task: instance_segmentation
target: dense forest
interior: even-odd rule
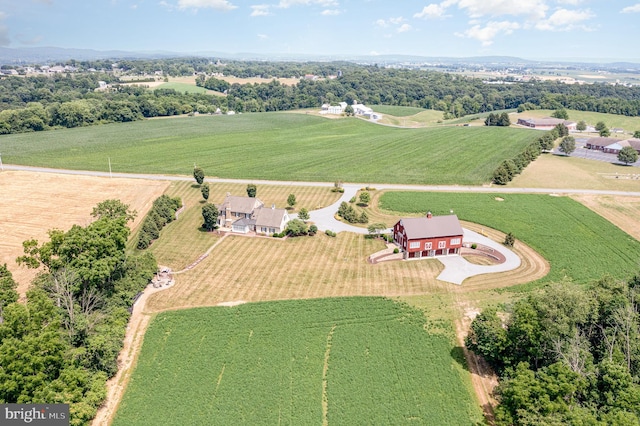
[[[499,404],[496,410],[497,425],[640,425],[640,276],[636,276],[626,283],[605,277],[587,289],[571,283],[554,284],[533,293],[502,309],[485,309],[473,322],[466,343],[468,347],[488,361],[501,378],[496,391]]]
[[[124,250],[130,233],[126,223],[134,216],[127,206],[116,200],[108,200],[95,207],[92,215],[97,219],[86,227],[75,225],[68,231],[50,230],[50,240],[42,244],[32,240],[24,242],[25,254],[18,259],[19,263],[43,270],[32,283],[25,302],[19,302],[15,281],[5,265],[0,265],[0,403],[70,403],[71,425],[85,425],[92,420],[106,396],[105,381],[118,371],[117,358],[122,346],[131,308],[135,295],[144,289],[157,270],[157,264],[151,254],[127,255]]]
[[[139,86],[124,86],[111,70],[111,63],[99,62],[73,63],[81,69],[96,69],[101,71],[26,77],[11,76],[0,79],[0,134],[45,130],[60,127],[76,127],[103,123],[132,121],[152,117],[194,113],[241,112],[283,111],[301,108],[318,108],[325,103],[334,104],[344,101],[350,104],[356,101],[371,105],[388,105],[411,106],[442,111],[445,119],[480,113],[521,107],[553,109],[564,108],[636,116],[640,116],[640,88],[606,84],[572,85],[548,81],[488,83],[478,79],[431,71],[393,69],[344,63],[239,62],[219,64],[206,59],[175,59],[150,61],[123,61],[117,64],[119,72],[143,78]],[[172,89],[151,89],[144,87],[144,77],[159,71],[165,75],[192,75],[199,86],[218,91],[221,95],[180,93]],[[285,85],[276,80],[265,83],[230,84],[219,78],[220,74],[241,77],[301,77],[310,74],[320,77],[315,80],[302,78],[293,86]],[[99,81],[110,83],[110,90],[96,91]]]

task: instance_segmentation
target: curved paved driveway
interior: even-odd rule
[[[505,257],[505,262],[497,265],[478,265],[470,263],[461,256],[446,256],[438,257],[438,260],[446,267],[436,279],[448,282],[460,285],[467,278],[477,275],[509,271],[515,269],[520,266],[521,262],[520,258],[512,251],[503,245],[479,234],[473,231],[463,228],[463,241],[466,243],[476,243],[484,245],[502,253]]]
[[[310,211],[310,218],[321,231],[330,230],[337,233],[344,231],[362,234],[367,234],[368,232],[366,228],[358,227],[336,220],[334,216],[342,202],[347,202],[353,197],[354,197],[361,186],[349,184],[351,185],[343,185],[344,192],[338,201],[328,206],[321,209]]]

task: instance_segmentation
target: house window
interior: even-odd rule
[[[446,241],[439,241],[438,244],[438,248],[441,249],[445,248],[446,246]]]
[[[269,228],[269,232],[271,233],[275,233],[276,231],[276,229],[274,228]]]
[[[266,233],[267,231],[267,227],[261,227],[261,232]]]
[[[432,249],[432,242],[426,242],[425,245],[425,250],[429,250]]]
[[[420,248],[420,242],[410,242],[409,248],[412,249]]]
[[[461,243],[461,239],[459,238],[453,238],[455,239],[451,239],[450,244],[453,245],[459,245]]]

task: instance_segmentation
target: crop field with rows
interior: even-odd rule
[[[113,426],[170,424],[193,425],[228,424],[306,424],[365,425],[406,423],[460,425],[474,424],[482,420],[482,415],[464,376],[464,368],[451,354],[455,347],[450,337],[429,332],[429,321],[421,311],[404,304],[381,298],[341,298],[244,304],[234,307],[203,308],[159,313],[148,328],[137,366],[115,419]]]
[[[544,281],[557,281],[567,277],[579,283],[586,283],[607,274],[623,279],[638,271],[640,256],[640,242],[588,208],[570,198],[545,195],[515,194],[500,195],[494,194],[404,192],[387,192],[380,197],[380,208],[397,213],[423,213],[430,209],[434,214],[448,214],[452,209],[460,219],[484,225],[506,233],[512,232],[516,238],[529,245],[550,262],[551,270]]]

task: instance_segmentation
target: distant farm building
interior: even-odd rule
[[[528,127],[541,130],[549,130],[553,129],[556,125],[560,124],[564,124],[570,131],[575,131],[577,124],[576,122],[560,119],[548,117],[543,118],[519,118],[516,124]]]
[[[621,140],[616,138],[604,137],[594,137],[596,138],[591,138],[586,141],[585,146],[588,149],[601,151],[605,153],[618,154],[622,148],[630,146],[640,154],[640,139],[633,138],[625,140]]]
[[[404,218],[399,220],[393,227],[393,233],[394,241],[401,249],[404,254],[404,259],[415,258],[430,257],[446,255],[458,255],[462,246],[463,236],[463,230],[456,215],[434,216],[429,212],[425,217],[415,218]]]

